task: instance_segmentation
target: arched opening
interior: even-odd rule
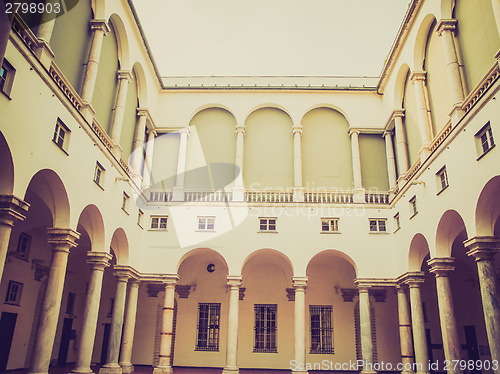
[[[11,153],[8,145],[2,133],[0,131],[0,158],[2,161],[0,164],[0,195],[8,195],[12,194],[14,185],[14,167]]]
[[[500,210],[500,176],[495,176],[486,183],[480,194],[477,202],[475,214],[476,228],[476,232],[478,236],[500,236],[500,228],[499,224]]]

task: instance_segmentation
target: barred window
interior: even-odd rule
[[[322,218],[321,220],[322,228],[322,232],[338,232],[339,230],[339,219],[337,218]]]
[[[277,314],[277,305],[275,304],[266,305],[262,304],[257,304],[254,306],[255,312],[255,324],[254,328],[255,332],[255,339],[253,352],[273,353],[277,353],[276,338],[277,322],[276,318]]]
[[[20,301],[22,293],[23,287],[23,283],[18,282],[10,280],[9,282],[6,296],[5,301],[6,304],[19,305],[20,305]]]
[[[66,306],[66,314],[73,314],[74,312],[75,297],[76,297],[75,293],[69,292]]]
[[[333,354],[333,338],[332,315],[332,305],[309,305],[310,315],[310,325],[311,339],[310,354]]]
[[[152,216],[151,219],[151,224],[150,228],[153,230],[166,230],[167,228],[167,226],[168,216]]]
[[[386,232],[386,219],[369,219],[370,228],[370,232]]]
[[[24,233],[21,233],[19,237],[18,243],[16,251],[16,257],[20,259],[27,260],[28,260],[29,253],[31,240],[31,236]]]
[[[220,317],[220,303],[198,303],[199,313],[197,331],[197,344],[195,350],[200,351],[219,351],[219,339]]]
[[[277,218],[275,217],[266,218],[262,217],[263,218],[259,218],[259,230],[262,231],[268,231],[273,232],[277,231]]]

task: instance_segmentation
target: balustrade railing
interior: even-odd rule
[[[314,203],[353,203],[353,193],[348,191],[341,192],[337,191],[333,192],[321,191],[323,192],[307,192],[304,194],[305,202]]]
[[[489,70],[487,73],[479,83],[469,94],[464,100],[462,105],[462,109],[466,112],[470,111],[483,95],[493,84],[500,76],[500,68],[498,62],[495,62],[493,66]]]
[[[185,191],[184,195],[185,197],[184,201],[189,202],[195,201],[196,202],[221,202],[232,201],[232,192],[220,191]]]
[[[378,192],[374,193],[368,192],[366,193],[365,194],[365,201],[366,203],[377,204],[389,204],[390,198],[390,196],[388,192]]]
[[[245,202],[269,202],[273,203],[280,202],[293,202],[293,192],[289,191],[245,191]]]
[[[447,123],[434,139],[429,146],[430,153],[431,152],[432,152],[439,147],[452,131],[452,125],[451,121],[448,121]]]

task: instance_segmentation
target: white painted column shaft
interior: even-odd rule
[[[129,282],[128,296],[125,311],[122,344],[121,342],[120,360],[119,364],[122,369],[122,373],[126,373],[129,374],[134,372],[134,368],[131,362],[132,352],[135,330],[137,306],[138,299],[139,281],[135,279],[131,279]]]
[[[413,341],[412,336],[412,330],[409,306],[405,290],[402,286],[397,286],[398,309],[399,327],[400,336],[401,354],[403,369],[402,373],[414,373]]]
[[[295,290],[295,298],[294,305],[295,309],[294,322],[294,359],[298,367],[304,369],[292,370],[292,374],[299,373],[308,373],[305,368],[306,360],[306,324],[305,315],[306,311],[305,298],[305,291],[307,283],[307,277],[293,277],[293,286]]]
[[[431,126],[429,118],[429,114],[430,110],[427,106],[427,101],[425,95],[425,80],[426,72],[414,72],[412,78],[415,90],[417,105],[418,121],[422,144],[423,148],[427,149],[431,141]]]
[[[351,137],[352,159],[352,164],[354,184],[354,189],[362,189],[363,187],[362,183],[361,164],[359,142],[358,136],[360,132],[354,131],[350,133]]]
[[[146,113],[143,111],[138,111],[139,118],[134,136],[132,152],[131,166],[137,174],[140,174],[142,168],[143,156],[143,152],[145,136],[147,117]]]
[[[128,87],[131,80],[131,76],[130,72],[126,71],[119,71],[117,73],[119,82],[116,102],[115,106],[113,110],[113,116],[111,124],[111,130],[110,132],[112,141],[116,144],[120,144],[120,139],[123,126],[124,114],[126,102]]]
[[[237,362],[238,344],[238,331],[239,309],[239,290],[241,285],[242,277],[240,276],[227,276],[229,291],[229,303],[228,326],[226,354],[226,365],[222,373],[225,374],[234,374],[239,373],[239,370]]]
[[[396,166],[395,162],[393,145],[392,138],[392,134],[389,132],[384,132],[385,145],[386,149],[386,155],[388,175],[389,182],[389,186],[390,190],[394,189],[396,185]]]
[[[146,186],[150,186],[151,182],[153,163],[154,147],[156,131],[150,130],[148,136],[146,147],[146,151],[144,163],[143,174],[143,184]]]
[[[395,124],[397,156],[399,169],[401,175],[405,175],[409,168],[408,150],[408,146],[402,120],[402,115],[398,115],[394,117]]]

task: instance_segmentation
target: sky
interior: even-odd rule
[[[410,0],[162,0],[133,0],[160,72],[164,76],[379,76],[408,7]]]

